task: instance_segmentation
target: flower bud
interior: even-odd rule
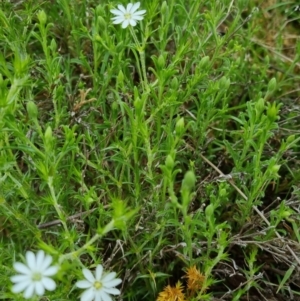
[[[27,112],[29,117],[32,119],[36,120],[38,116],[38,110],[36,104],[32,101],[28,101],[26,105]]]
[[[166,1],[163,1],[162,6],[161,4],[161,8],[160,12],[161,10],[161,15],[164,16],[168,16],[169,8],[168,10],[168,5]]]
[[[223,189],[220,189],[219,194],[220,197],[223,197],[227,195],[227,190],[225,188],[221,188]]]
[[[206,208],[205,210],[205,214],[208,220],[210,220],[213,215],[214,211],[214,209],[213,204],[209,204]]]
[[[286,210],[282,212],[281,211],[281,216],[284,218],[288,218],[292,213],[290,211]]]
[[[44,137],[45,148],[47,151],[51,150],[52,146],[52,143],[53,139],[52,130],[50,126],[48,126],[45,132]]]
[[[205,56],[200,60],[199,64],[199,68],[204,69],[207,67],[210,60],[209,56]]]
[[[177,91],[178,89],[179,84],[178,79],[177,77],[174,77],[171,81],[170,85],[172,89]]]
[[[98,5],[95,10],[95,12],[97,16],[104,15],[105,15],[105,11],[103,7],[103,5]]]
[[[44,10],[40,10],[37,14],[37,17],[41,25],[45,25],[47,21],[47,16]]]
[[[219,88],[222,90],[227,90],[229,88],[230,84],[230,79],[228,79],[224,76],[220,79],[219,84]]]
[[[287,137],[286,141],[288,144],[292,143],[295,139],[295,135],[291,135]]]
[[[268,86],[268,93],[271,93],[275,91],[277,86],[276,78],[273,78],[269,81]]]
[[[117,111],[119,107],[119,106],[117,102],[118,101],[113,101],[112,105],[111,106],[113,111]]]
[[[163,68],[164,70],[165,64],[165,59],[163,55],[160,55],[157,61],[158,67],[158,69],[162,70]]]
[[[176,135],[180,137],[184,134],[184,119],[183,117],[181,118],[176,122],[175,131]]]
[[[195,175],[193,171],[189,171],[185,174],[182,184],[182,190],[185,189],[189,190],[190,191],[194,188],[196,180],[196,179]]]
[[[143,107],[143,102],[141,98],[140,100],[139,96],[134,102],[134,106],[137,111],[137,112],[141,112]]]
[[[168,155],[165,162],[166,167],[170,170],[172,170],[174,166],[174,161],[171,155]]]
[[[55,40],[56,39],[52,39],[50,43],[50,47],[49,48],[53,51],[51,52],[56,52],[57,48],[57,44]]]
[[[268,55],[266,55],[265,59],[264,62],[265,60],[265,65],[268,66],[269,66],[270,62],[270,59]]]
[[[256,102],[255,107],[256,113],[258,116],[264,111],[265,107],[265,102],[263,98],[261,98]]]
[[[101,32],[103,32],[106,28],[106,22],[102,16],[98,16],[97,19],[98,30]]]
[[[271,167],[271,172],[272,174],[276,174],[276,176],[278,172],[281,166],[281,165],[276,164]]]
[[[123,70],[120,70],[117,77],[117,86],[120,87],[124,87],[124,75],[122,71]]]
[[[274,122],[278,118],[279,106],[276,106],[276,104],[274,101],[272,104],[268,103],[267,114],[268,117],[270,121]]]
[[[99,34],[96,34],[94,37],[95,41],[99,42],[103,41],[102,40]]]

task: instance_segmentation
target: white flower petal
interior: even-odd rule
[[[124,20],[124,22],[122,24],[122,28],[124,28],[128,27],[129,23],[129,20]]]
[[[27,299],[31,298],[33,296],[35,287],[34,283],[31,283],[26,289],[23,294],[24,298]]]
[[[86,279],[92,283],[96,282],[95,281],[95,278],[91,271],[85,268],[85,269],[82,270],[83,273]]]
[[[134,5],[131,3],[127,4],[127,5],[126,9],[127,13],[131,13],[131,10]]]
[[[100,281],[102,276],[103,270],[103,269],[102,265],[97,265],[96,271],[95,273],[95,277],[97,281]]]
[[[48,277],[43,277],[41,281],[43,285],[47,290],[51,291],[55,290],[56,286],[56,284],[54,280]]]
[[[117,6],[120,11],[124,14],[127,12],[124,6],[123,5],[119,5]]]
[[[104,278],[102,281],[104,286],[109,288],[114,287],[120,284],[122,281],[121,279],[117,278],[118,279],[114,279],[109,281],[104,281]]]
[[[35,254],[31,251],[27,251],[26,254],[26,260],[27,266],[28,266],[30,270],[35,270],[36,268],[36,259]]]
[[[111,295],[120,295],[120,291],[114,287],[122,282],[122,279],[116,278],[116,273],[112,272],[105,274],[103,270],[103,266],[97,264],[96,271],[92,273],[89,269],[83,269],[83,273],[86,279],[87,280],[82,280],[78,281],[75,285],[79,288],[85,289],[81,296],[81,301],[112,301]],[[102,286],[98,290],[95,286],[95,282],[101,282]]]
[[[114,19],[113,24],[119,24],[125,21],[123,20],[125,19],[121,18],[123,19],[119,18],[115,20]]]
[[[19,293],[23,291],[25,291],[23,290],[31,284],[31,280],[26,280],[28,281],[21,282],[14,285],[13,284],[12,291],[14,293]]]
[[[52,257],[50,255],[46,255],[44,258],[44,260],[39,267],[38,265],[37,268],[42,272],[44,271],[51,265],[52,261]]]
[[[115,22],[119,22],[120,23],[126,20],[122,17],[116,17],[111,19]]]
[[[16,275],[11,277],[10,280],[14,283],[20,282],[31,281],[30,277],[27,275],[23,275],[24,274],[20,275]]]
[[[112,272],[107,274],[103,277],[102,281],[103,283],[108,282],[116,277],[116,272]]]
[[[136,16],[135,15],[134,20],[139,20],[137,21],[143,20],[144,17],[142,16]]]
[[[124,13],[122,11],[115,9],[111,9],[110,12],[115,15],[118,16],[124,16]]]
[[[84,291],[82,295],[81,296],[81,301],[91,301],[93,300],[95,295],[94,293],[94,289],[92,288],[89,289]]]
[[[121,16],[116,16],[110,19],[113,20],[117,20],[118,19],[125,20],[124,16],[123,15]]]
[[[123,20],[116,20],[111,23],[115,24],[119,24],[123,22]]]
[[[29,299],[35,294],[40,295],[38,296],[44,295],[46,289],[51,291],[55,289],[56,285],[53,279],[52,279],[47,276],[52,276],[56,274],[58,270],[58,266],[50,266],[52,259],[51,255],[46,255],[44,251],[40,250],[35,254],[31,251],[27,251],[25,256],[27,265],[18,262],[14,263],[14,269],[21,274],[15,275],[10,278],[13,283],[17,283],[12,287],[12,292],[17,293],[23,292],[24,298]],[[34,275],[40,275],[41,278],[40,281],[36,281]]]
[[[25,265],[24,264],[19,262],[15,262],[13,265],[14,269],[18,272],[22,274],[29,275],[31,274],[31,270]]]
[[[102,290],[98,292],[101,293],[101,297],[103,300],[104,301],[112,301],[112,299],[107,293]]]
[[[35,287],[35,291],[38,296],[42,296],[45,292],[45,289],[43,284],[41,283],[43,282],[36,282]]]
[[[96,294],[95,292],[95,296],[94,301],[102,301],[102,298],[100,293],[99,295],[98,291]]]
[[[41,267],[44,261],[45,257],[45,252],[43,250],[39,250],[36,255],[36,267],[39,268]]]
[[[79,288],[84,289],[89,288],[93,286],[93,283],[90,282],[86,280],[82,280],[78,281],[75,285]]]
[[[51,276],[55,275],[58,271],[59,267],[58,269],[58,266],[50,266],[52,267],[48,267],[43,273],[44,276]]]
[[[129,19],[129,22],[131,26],[136,26],[137,22],[133,19]]]
[[[136,12],[135,12],[131,15],[134,17],[139,16],[137,15],[142,15],[146,13],[146,10],[141,10]]]
[[[111,288],[113,287],[109,288],[105,287],[104,286],[103,291],[109,294],[116,295],[120,295],[120,290],[119,290],[115,288]]]
[[[140,6],[140,2],[136,2],[138,3],[128,3],[126,8],[122,5],[118,5],[118,10],[116,9],[112,9],[110,10],[113,15],[115,15],[112,19],[112,23],[115,24],[121,24],[123,29],[130,25],[133,27],[137,25],[137,21],[143,20],[144,16],[143,16],[146,12],[146,10],[142,10],[138,11],[138,10]]]
[[[133,14],[140,6],[140,2],[138,2],[133,5],[132,6],[130,10],[130,13]]]

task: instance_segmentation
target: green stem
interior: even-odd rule
[[[149,86],[148,84],[146,70],[145,57],[145,53],[144,51],[145,45],[141,45],[138,40],[136,35],[131,25],[130,27],[130,31],[135,43],[140,56],[140,60],[142,69],[142,80],[147,91],[149,90]]]
[[[71,250],[74,250],[74,243],[72,239],[69,231],[65,220],[66,220],[64,215],[58,203],[57,197],[55,193],[55,190],[53,186],[53,177],[50,177],[49,175],[47,183],[50,191],[50,192],[53,202],[54,207],[57,213],[65,231],[67,235],[68,240],[70,241],[70,246]]]
[[[77,250],[61,256],[59,260],[60,263],[68,259],[74,259],[78,258],[78,256],[86,250],[96,241],[107,233],[113,230],[115,224],[115,220],[112,220],[110,223],[105,226],[101,233],[97,233],[83,246]]]

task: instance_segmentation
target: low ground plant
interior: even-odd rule
[[[299,102],[300,8],[292,3],[273,0],[263,2],[242,0],[206,1],[183,0],[127,2],[86,0],[28,1],[0,2],[0,298],[4,300],[78,300],[84,301],[139,300],[174,301],[199,300],[300,300],[299,285],[300,251],[299,216],[300,200],[299,177]]]

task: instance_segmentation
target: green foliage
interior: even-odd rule
[[[112,23],[110,10],[118,5],[118,1],[58,1],[12,1],[0,4],[0,278],[0,299],[22,300],[10,292],[13,264],[27,250],[44,249],[62,266],[57,278],[61,281],[55,292],[47,292],[50,299],[77,299],[78,293],[72,286],[83,266],[88,268],[100,263],[123,279],[122,300],[156,300],[158,293],[166,286],[182,280],[184,268],[196,265],[204,275],[204,280],[195,300],[206,300],[228,294],[234,301],[252,293],[256,295],[275,287],[286,299],[293,286],[296,258],[286,249],[286,259],[279,250],[285,243],[292,246],[298,258],[300,241],[298,212],[299,200],[299,106],[295,103],[299,96],[298,54],[292,59],[278,55],[283,46],[274,52],[261,41],[263,13],[275,10],[284,19],[296,13],[284,15],[284,9],[290,9],[288,2],[259,11],[254,7],[255,1],[197,1],[191,0],[141,1],[141,8],[148,10],[145,17],[137,26],[124,29]],[[263,274],[275,269],[279,259],[283,268],[278,277],[264,278]],[[258,209],[262,212],[269,224],[256,214]],[[236,277],[240,283],[234,286],[230,280]],[[265,257],[272,258],[265,264]],[[47,227],[49,221],[57,221]]]

